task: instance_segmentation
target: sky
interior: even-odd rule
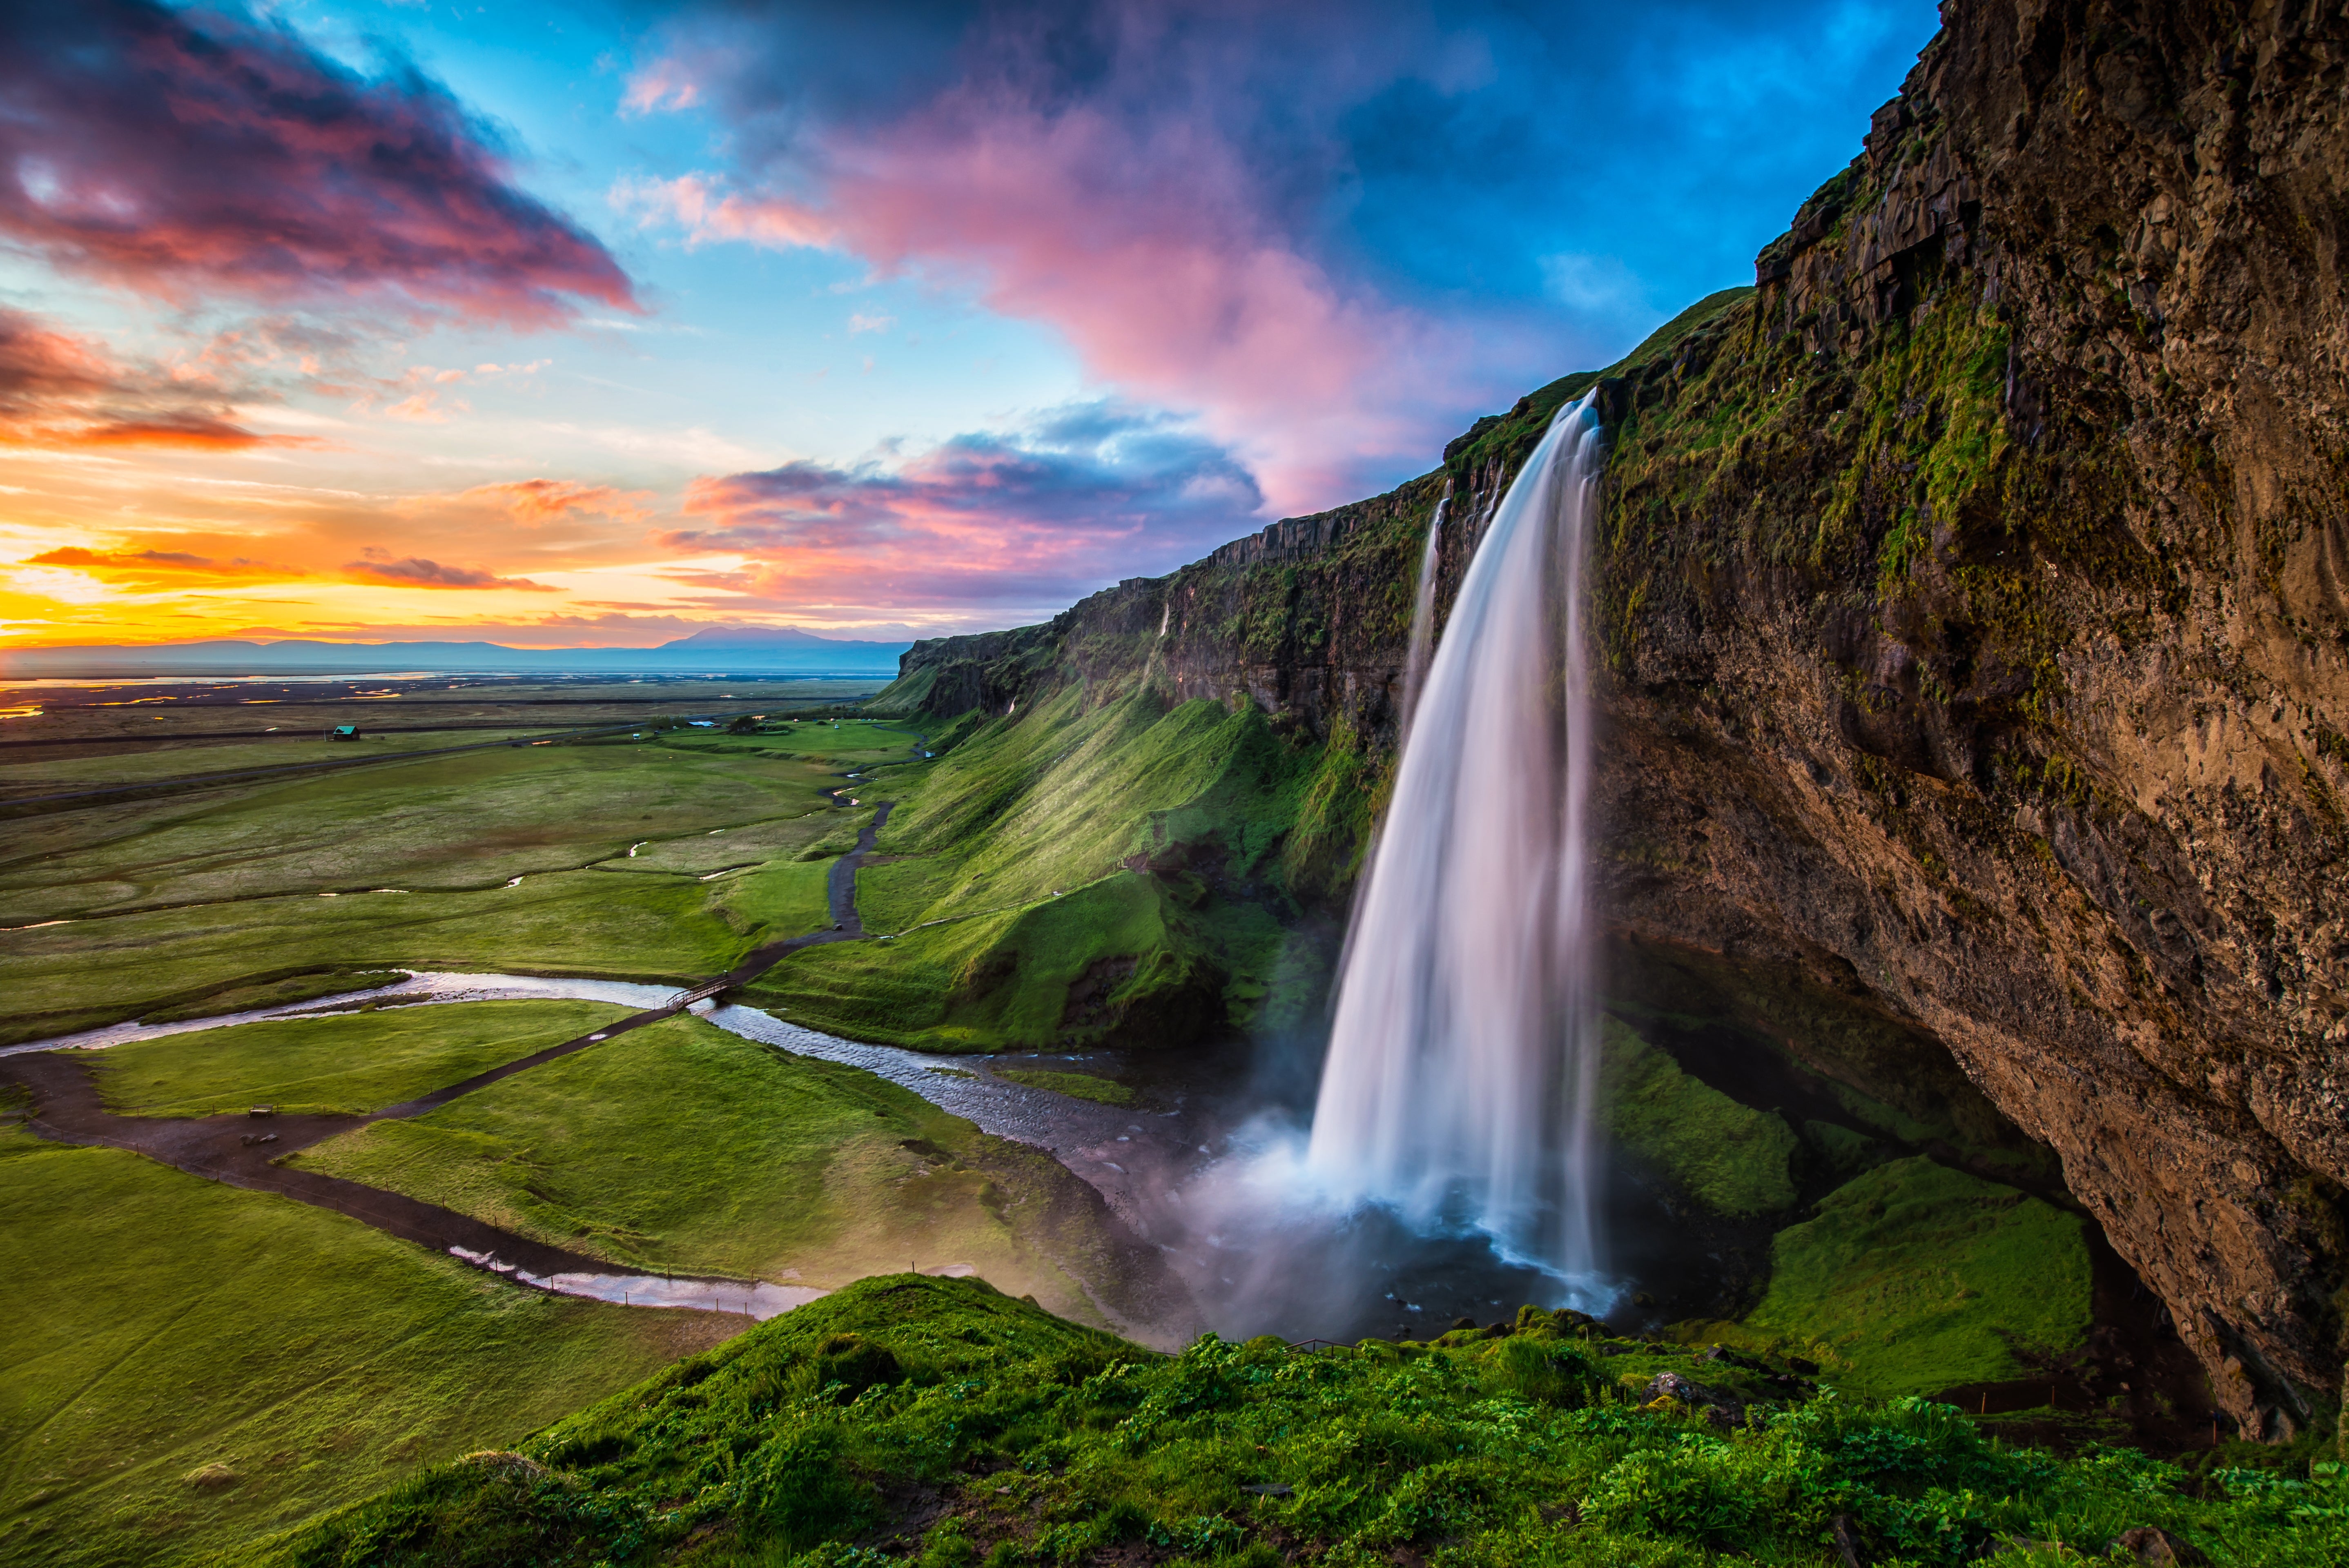
[[[893,639],[1032,623],[1121,578],[1164,573],[1267,522],[1377,493],[1430,468],[1469,421],[1565,373],[1606,365],[1695,297],[1739,283],[1803,198],[1846,162],[1938,25],[1928,0],[1218,4],[1218,0],[1046,0],[1026,5],[573,0],[558,5],[332,0],[188,6],[147,0],[0,0],[0,647],[217,638],[477,639],[535,647],[653,645],[710,625],[796,625],[828,636]]]

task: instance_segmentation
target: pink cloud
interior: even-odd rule
[[[367,80],[315,51],[289,29],[214,12],[176,10],[149,0],[82,0],[78,5],[0,6],[0,237],[61,266],[179,303],[226,293],[284,302],[392,301],[407,313],[543,326],[572,317],[580,299],[636,310],[630,280],[595,238],[516,188],[495,139],[438,85],[404,64]]]
[[[824,204],[731,192],[700,177],[629,187],[621,199],[672,217],[694,240],[848,250],[888,272],[919,272],[971,286],[990,309],[1056,327],[1080,353],[1088,373],[1133,395],[1197,411],[1208,428],[1256,459],[1275,508],[1306,511],[1350,493],[1365,471],[1433,433],[1426,409],[1454,378],[1429,322],[1341,282],[1262,224],[1248,181],[1214,139],[1179,124],[1144,133],[1081,108],[1051,117],[1015,104],[954,102],[855,144],[833,146]]]
[[[1374,262],[1331,241],[1348,170],[1340,123],[1349,108],[1428,66],[1401,35],[1330,49],[1349,26],[1340,8],[1310,7],[1314,19],[1149,4],[915,22],[795,12],[705,10],[670,31],[671,53],[638,77],[647,103],[663,102],[654,85],[689,80],[736,131],[740,160],[734,174],[637,183],[615,192],[622,203],[673,220],[691,240],[836,249],[894,273],[968,291],[992,311],[1049,325],[1067,340],[1096,383],[1193,416],[1257,467],[1275,511],[1311,511],[1392,479],[1399,452],[1431,453],[1497,385],[1516,386],[1557,350],[1555,333],[1479,332],[1517,307],[1464,312],[1455,298],[1426,309],[1387,294]],[[1310,45],[1327,56],[1270,106],[1264,61]],[[838,57],[840,77],[781,89],[775,73],[810,51]]]
[[[616,207],[644,218],[671,221],[686,231],[689,243],[744,242],[776,249],[831,247],[840,236],[836,223],[809,206],[778,198],[747,196],[727,191],[720,182],[705,176],[687,175],[666,181],[630,179],[616,182],[609,197]]]
[[[540,478],[481,485],[459,493],[459,500],[486,500],[498,505],[523,526],[536,526],[574,514],[597,514],[626,521],[642,521],[647,515],[642,503],[650,498],[647,491],[624,492],[614,487],[571,480]]]
[[[744,558],[739,568],[675,568],[663,574],[682,586],[790,609],[814,604],[896,605],[916,608],[995,603],[1028,606],[1058,604],[1145,562],[1165,571],[1245,529],[1262,500],[1253,478],[1221,447],[1164,418],[1102,403],[1061,409],[1012,434],[961,436],[895,466],[835,468],[802,459],[770,470],[703,478],[689,484],[680,509],[693,525],[655,532],[651,542],[667,550]]]
[[[47,449],[139,448],[231,451],[264,447],[318,446],[315,438],[261,435],[235,422],[215,395],[226,390],[217,377],[121,364],[98,344],[53,329],[31,315],[0,307],[0,445]]]

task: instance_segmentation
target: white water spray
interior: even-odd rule
[[[1593,1118],[1599,1029],[1588,910],[1587,810],[1593,731],[1582,599],[1582,570],[1597,511],[1601,435],[1588,399],[1562,409],[1486,524],[1416,698],[1393,791],[1346,947],[1333,1031],[1307,1156],[1312,1177],[1336,1198],[1391,1204],[1415,1227],[1483,1230],[1508,1253],[1558,1274],[1578,1295],[1599,1293]],[[1433,610],[1423,599],[1415,645]]]

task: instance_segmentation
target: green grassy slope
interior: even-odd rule
[[[18,1565],[153,1565],[220,1553],[249,1562],[248,1542],[471,1449],[502,1444],[744,1326],[742,1319],[699,1313],[640,1311],[527,1292],[342,1218],[285,1200],[213,1184],[122,1151],[56,1147],[0,1127],[0,1275],[8,1281],[8,1309],[0,1317],[0,1559]]]
[[[2129,1528],[2157,1524],[2242,1568],[2338,1561],[2349,1549],[2349,1490],[2335,1465],[2297,1476],[2223,1470],[2189,1491],[2183,1472],[2123,1449],[2063,1459],[1986,1439],[1954,1408],[1915,1401],[1751,1406],[1742,1424],[1714,1424],[1670,1398],[1640,1407],[1661,1371],[1757,1400],[1774,1387],[1761,1375],[1665,1346],[1592,1344],[1534,1308],[1506,1336],[1454,1335],[1444,1348],[1377,1346],[1348,1358],[1207,1339],[1166,1358],[1054,1319],[982,1284],[899,1276],[870,1280],[773,1322],[537,1434],[518,1451],[443,1467],[282,1542],[262,1560],[290,1566],[627,1562],[852,1568],[1223,1563],[1262,1568],[1287,1562],[1699,1568],[1725,1555],[1792,1568],[1845,1563],[1837,1522],[1867,1561],[1922,1565],[2087,1562]]]
[[[898,802],[877,844],[888,862],[869,865],[859,878],[859,907],[867,929],[894,938],[795,954],[751,990],[753,999],[806,1025],[863,1038],[941,1049],[990,1049],[1069,1040],[1185,1043],[1280,1019],[1311,986],[1297,984],[1297,947],[1282,925],[1299,913],[1296,829],[1316,779],[1309,759],[1277,739],[1259,713],[1205,701],[1173,703],[1146,687],[1090,707],[1085,690],[1073,686],[1024,715],[964,729],[936,760],[880,769],[867,798]]]
[[[372,1124],[296,1155],[301,1167],[402,1192],[630,1269],[759,1277],[829,1288],[881,1269],[967,1264],[1071,1313],[1092,1314],[1082,1289],[1063,1265],[1107,1280],[1093,1206],[1067,1201],[1078,1179],[1039,1152],[990,1138],[876,1076],[780,1052],[688,1017],[637,1030],[478,1090],[418,1119]]]
[[[90,1055],[108,1109],[119,1114],[197,1118],[266,1103],[287,1113],[367,1113],[402,1102],[574,1037],[628,1015],[617,1005],[546,1000],[419,1006],[325,1017],[272,1020],[120,1045]]]

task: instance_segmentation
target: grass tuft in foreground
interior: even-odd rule
[[[766,1326],[537,1434],[520,1449],[444,1465],[280,1543],[267,1561],[293,1566],[614,1562],[860,1568],[1125,1563],[1535,1564],[1697,1566],[1726,1553],[1770,1564],[1839,1564],[1847,1540],[1864,1561],[1925,1565],[2096,1561],[2127,1529],[2157,1527],[2242,1568],[2343,1561],[2349,1553],[2349,1482],[2329,1463],[2290,1473],[2219,1470],[2189,1489],[2183,1471],[2128,1449],[2092,1449],[2068,1458],[2002,1444],[1950,1407],[1928,1402],[1752,1404],[1726,1421],[1651,1391],[1660,1370],[1756,1399],[1762,1375],[1651,1346],[1594,1345],[1539,1310],[1433,1347],[1367,1345],[1351,1357],[1305,1354],[1269,1337],[1236,1346],[1209,1336],[1169,1358],[1063,1322],[980,1283],[899,1275],[869,1280]]]

